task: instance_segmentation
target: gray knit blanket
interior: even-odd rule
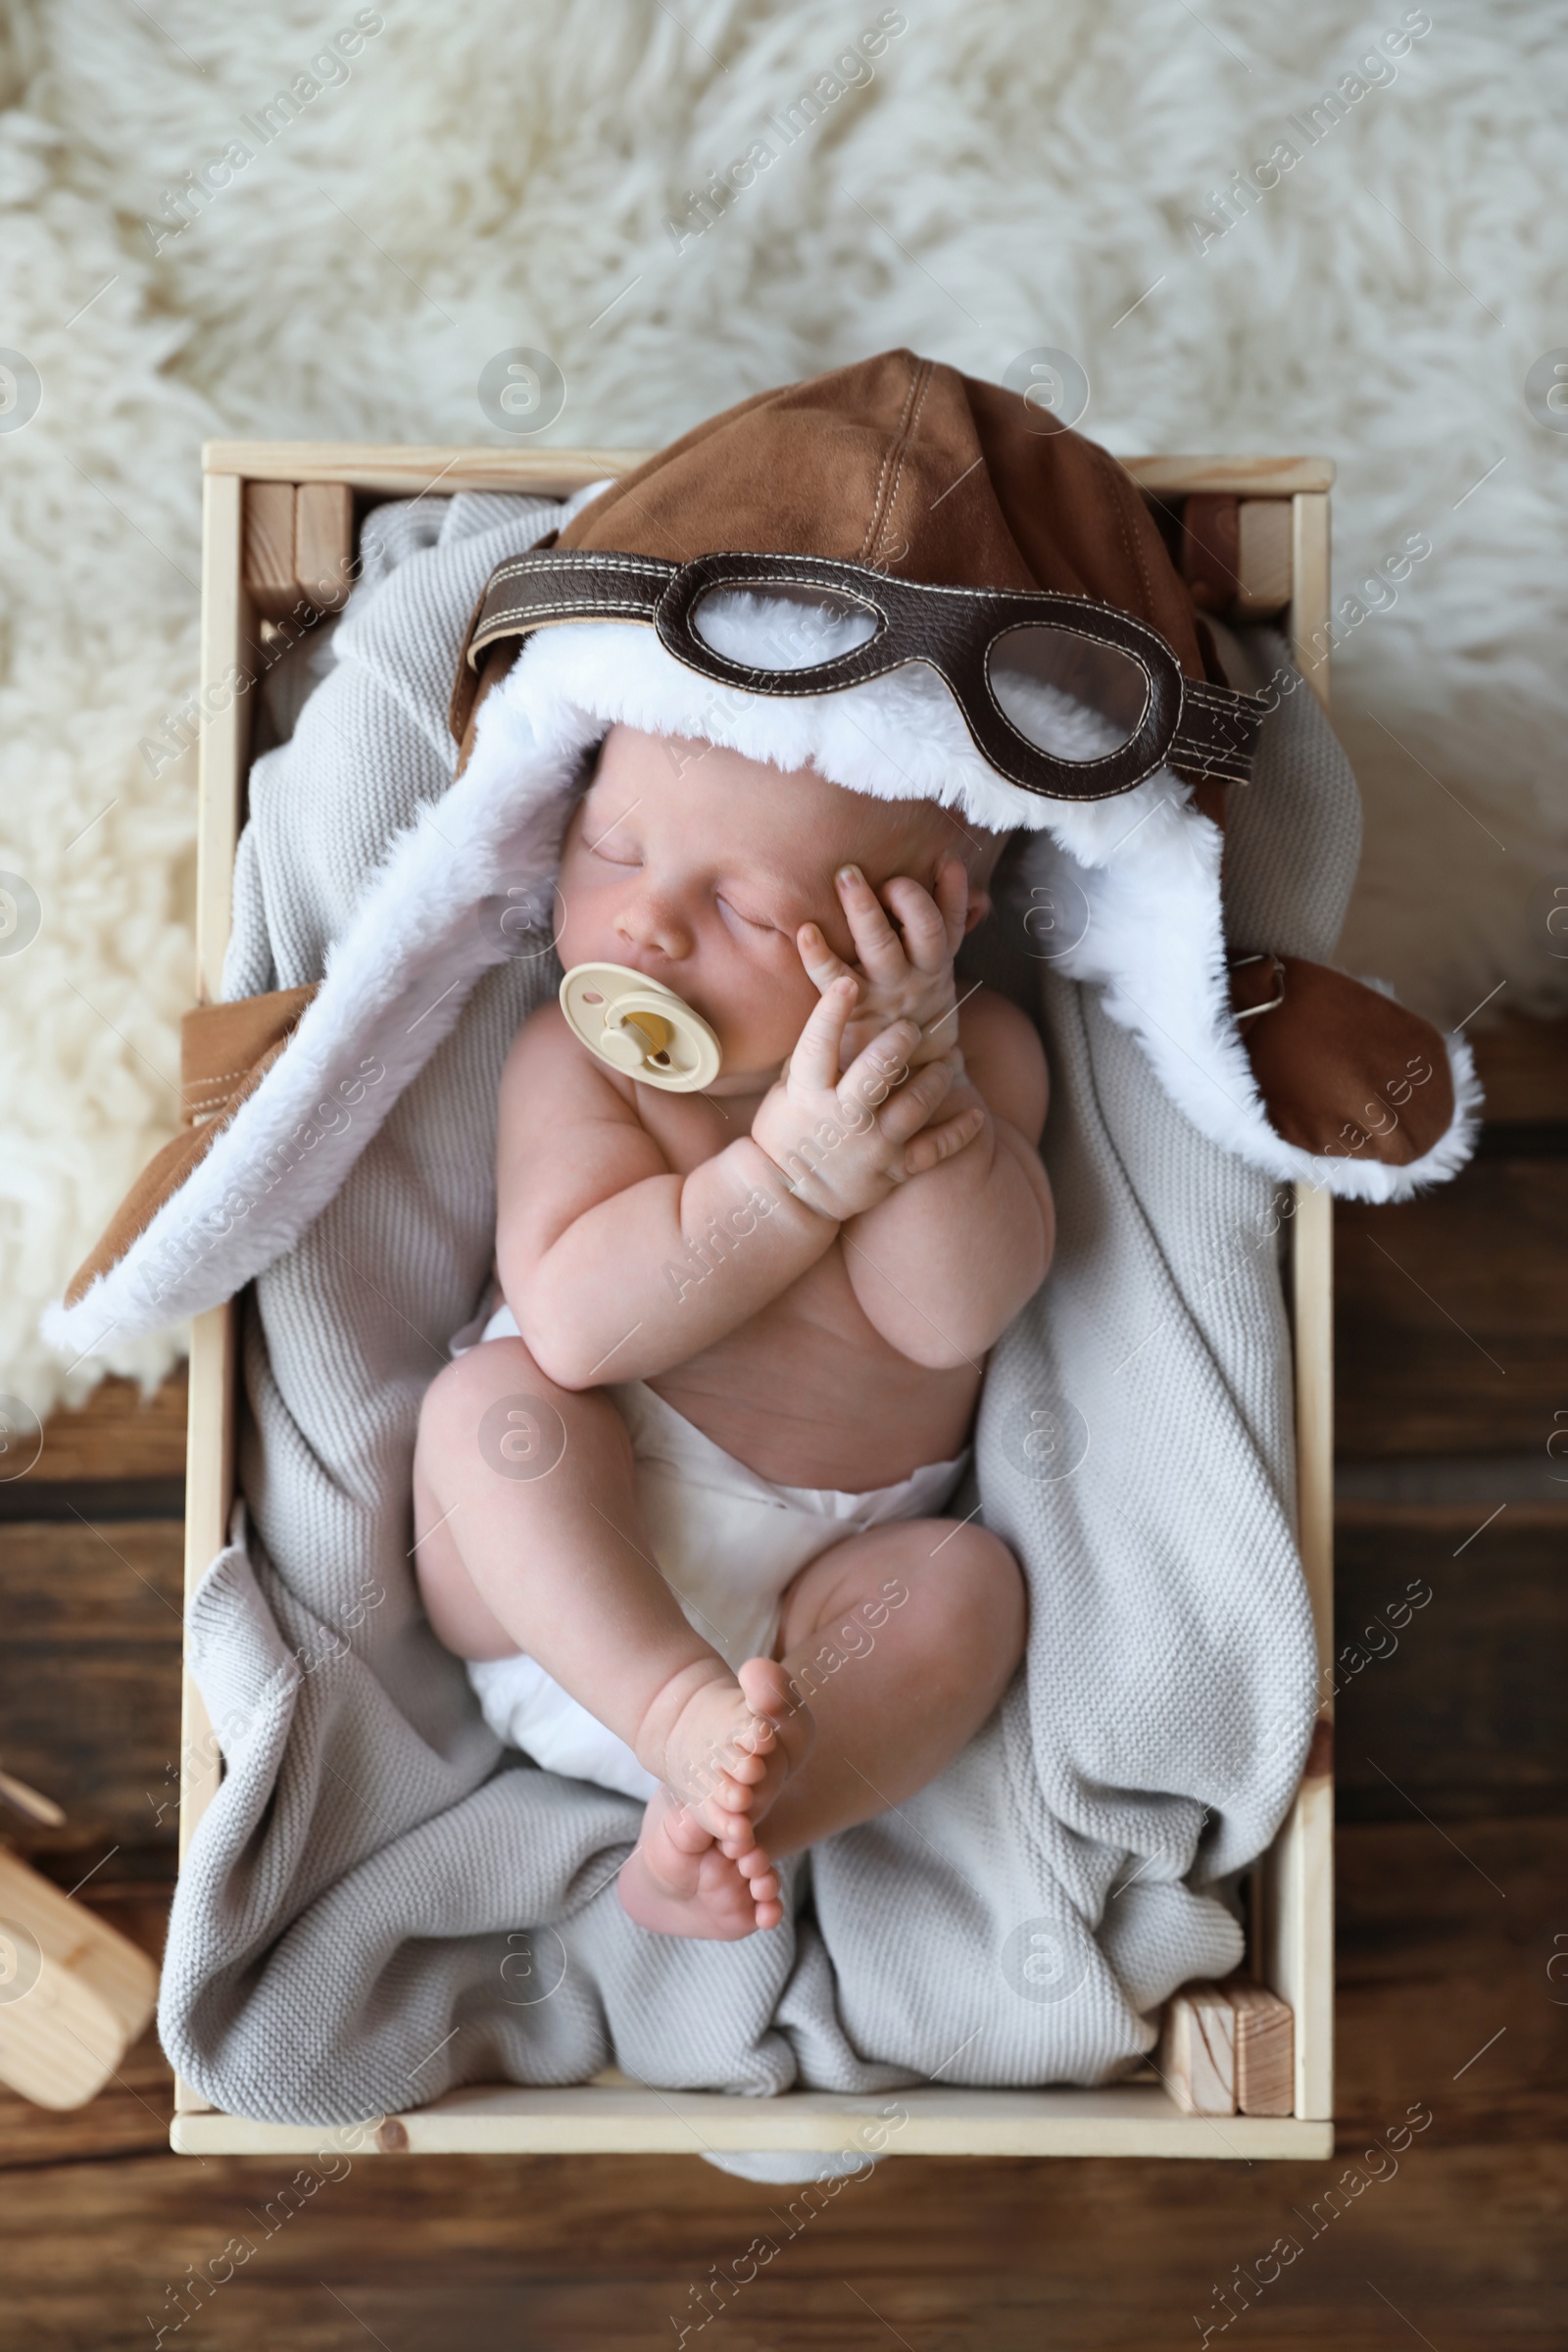
[[[260,2119],[326,2125],[420,2104],[461,2083],[569,2084],[614,2063],[648,2085],[769,2096],[796,2085],[861,2093],[934,2078],[945,2084],[1099,2083],[1128,2070],[1152,2044],[1156,2007],[1181,1981],[1228,1971],[1243,1948],[1228,1881],[1271,1839],[1297,1785],[1315,1708],[1313,1630],[1293,1532],[1292,1393],[1275,1184],[1200,1137],[1153,1082],[1140,1045],[1053,960],[1073,914],[1071,881],[1036,836],[976,945],[975,968],[1039,1020],[1054,1072],[1044,1148],[1060,1216],[1054,1270],[994,1350],[983,1393],[970,1484],[956,1500],[1013,1546],[1030,1588],[1027,1659],[988,1726],[937,1781],[896,1811],[828,1839],[789,1869],[790,1924],[732,1945],[661,1938],[626,1919],[612,1884],[640,1819],[628,1800],[504,1753],[419,1610],[412,1565],[411,1459],[421,1394],[481,1297],[494,1246],[494,1132],[500,1069],[516,1027],[560,980],[547,933],[520,932],[304,1236],[243,1294],[242,1508],[189,1608],[188,1657],[221,1740],[225,1776],[193,1839],[172,1912],[160,2019],[169,2057],[214,2104]],[[379,509],[367,522],[365,575],[330,643],[302,650],[269,692],[280,745],[255,762],[223,990],[229,998],[315,981],[391,838],[447,792],[455,761],[444,711],[465,620],[491,568],[560,521],[549,502],[464,494]],[[1234,790],[1224,887],[1230,935],[1322,960],[1332,952],[1358,853],[1355,783],[1310,693],[1297,691],[1268,721],[1252,786]],[[1287,657],[1264,635],[1240,651],[1264,675]]]

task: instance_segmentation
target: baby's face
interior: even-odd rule
[[[800,926],[815,922],[836,952],[853,964],[857,956],[833,879],[842,865],[856,863],[874,889],[904,873],[930,888],[938,865],[962,839],[956,822],[930,803],[887,804],[848,792],[808,769],[787,773],[719,746],[652,735],[617,724],[605,741],[593,783],[573,816],[563,852],[558,948],[564,967],[601,960],[629,966],[672,988],[712,1025],[723,1051],[723,1072],[713,1092],[742,1092],[747,1081],[767,1084],[790,1052],[818,998],[796,945]],[[971,922],[986,908],[985,893],[973,890]]]

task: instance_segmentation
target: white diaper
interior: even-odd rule
[[[771,1656],[777,1639],[782,1593],[805,1565],[842,1540],[882,1523],[936,1515],[953,1494],[969,1455],[921,1467],[902,1482],[863,1494],[776,1486],[736,1460],[641,1381],[608,1389],[627,1424],[634,1449],[636,1501],[657,1562],[690,1622],[734,1668],[753,1656]],[[496,1735],[552,1770],[646,1798],[659,1787],[628,1746],[557,1684],[532,1657],[521,1655],[468,1663],[466,1671]],[[510,1307],[503,1303],[485,1321],[478,1341],[520,1335]],[[453,1353],[465,1352],[471,1325],[452,1342]]]

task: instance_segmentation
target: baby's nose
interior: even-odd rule
[[[693,930],[677,900],[667,894],[644,889],[634,894],[623,906],[617,919],[617,930],[632,948],[679,961],[689,957],[693,949]]]

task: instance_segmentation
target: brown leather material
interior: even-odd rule
[[[1165,640],[1139,619],[1096,601],[1044,590],[1005,591],[901,579],[842,559],[731,550],[676,565],[648,555],[560,549],[527,552],[497,566],[469,630],[467,661],[473,666],[494,644],[560,623],[629,619],[652,624],[666,650],[688,667],[719,684],[783,698],[816,696],[879,677],[908,662],[923,661],[949,685],[973,740],[992,769],[1023,789],[1063,800],[1101,800],[1127,791],[1166,761],[1230,780],[1247,781],[1264,711],[1259,700],[1204,678],[1185,679]],[[1093,707],[1096,649],[1109,647],[1143,675],[1142,710],[1126,709],[1127,738],[1113,751],[1075,763],[1057,759],[1024,738],[1002,709],[987,667],[991,650],[1008,631],[1033,626],[1053,630],[1067,666],[1054,681]],[[717,589],[841,598],[876,623],[868,642],[805,665],[760,668],[726,657],[706,642],[694,624],[703,598]]]
[[[505,640],[487,648],[476,675],[466,661],[459,665],[459,687],[466,690],[462,697],[461,725],[453,723],[460,744],[456,774],[461,775],[466,768],[473,749],[479,710],[484,701],[510,670],[521,647],[517,640]],[[451,715],[454,722],[459,719],[460,692],[455,688]],[[484,601],[482,596],[475,610],[475,620]]]
[[[1227,797],[1225,783],[1221,778],[1207,775],[1189,775],[1193,788],[1193,806],[1223,833],[1226,825]],[[1199,612],[1195,616],[1195,628],[1206,676],[1212,681],[1231,683],[1207,620]]]
[[[488,582],[475,599],[463,638],[464,651],[458,664],[448,708],[448,730],[460,746],[456,773],[461,775],[471,754],[475,719],[479,703],[510,667],[518,648],[515,644],[502,650],[506,657],[495,664],[474,662],[471,658],[473,636],[490,590]],[[559,534],[552,530],[530,551],[537,554],[554,549]]]
[[[561,533],[561,548],[602,549],[682,563],[723,549],[837,557],[909,580],[996,589],[1043,589],[1098,599],[1144,621],[1167,641],[1186,676],[1203,676],[1191,601],[1132,478],[1106,452],[1073,432],[1033,432],[1019,396],[901,349],[756,396],[707,420],[606,490]]]
[[[472,607],[463,636],[463,650],[450,695],[447,715],[449,732],[460,747],[458,772],[462,771],[471,747],[472,721],[479,686],[477,667],[472,659],[474,634],[488,594],[488,586],[481,590]]]
[[[1222,613],[1228,611],[1239,592],[1239,498],[1233,495],[1191,493],[1183,504],[1180,567],[1200,612]]]
[[[1443,1037],[1426,1019],[1344,973],[1300,958],[1264,956],[1232,969],[1232,1009],[1242,1014],[1241,1034],[1271,1123],[1284,1140],[1311,1153],[1405,1167],[1431,1150],[1453,1121],[1454,1089]],[[1274,967],[1283,967],[1283,1001],[1247,1018],[1249,1008],[1263,1005],[1281,987]]]
[[[764,391],[701,423],[607,489],[560,534],[560,547],[644,555],[676,564],[722,549],[839,558],[907,580],[1004,590],[1041,589],[1095,599],[1146,622],[1169,645],[1185,677],[1224,684],[1223,672],[1200,638],[1192,598],[1167,552],[1157,522],[1131,478],[1106,451],[1071,431],[1038,432],[1019,396],[900,348],[802,382]]]
[[[274,1058],[317,990],[313,985],[191,1008],[183,1018],[181,1033],[181,1085],[184,1123],[199,1125],[234,1104],[239,1091],[253,1083],[258,1065],[270,1055]]]
[[[183,1017],[181,1029],[182,1131],[164,1145],[136,1179],[89,1255],[76,1270],[66,1293],[66,1305],[75,1305],[92,1283],[120,1260],[165,1203],[180,1189],[243,1102],[254,1092],[283,1052],[301,1014],[318,990],[315,984],[194,1008]]]

